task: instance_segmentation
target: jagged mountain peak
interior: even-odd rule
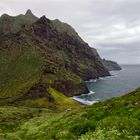
[[[41,24],[50,23],[50,20],[47,18],[46,17],[44,14],[37,22],[38,23],[43,23]]]
[[[33,15],[32,11],[29,9],[27,10],[25,15]]]
[[[33,21],[35,21],[39,18],[35,16],[29,8],[26,12],[24,17],[29,19],[30,19],[30,18],[35,20]]]

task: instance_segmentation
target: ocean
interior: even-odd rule
[[[77,96],[72,97],[72,98],[85,104],[90,105],[96,102],[105,100],[110,98],[115,97],[121,96],[127,94],[127,93],[132,91],[139,87],[140,87],[140,65],[121,65],[122,69],[121,71],[112,71],[110,72],[112,76],[107,77],[103,78],[95,79],[88,81],[86,81],[87,86],[90,92],[89,94],[88,94]]]

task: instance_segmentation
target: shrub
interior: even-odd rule
[[[77,136],[84,134],[87,132],[93,130],[91,131],[95,130],[96,124],[97,123],[93,120],[94,121],[86,121],[88,120],[84,121],[85,120],[81,121],[78,122],[72,126],[71,125],[70,132]]]
[[[123,131],[121,132],[115,129],[105,130],[106,129],[101,130],[103,129],[99,129],[93,132],[89,132],[84,135],[83,135],[78,139],[81,140],[139,140],[140,137],[138,136],[131,136],[131,134],[129,132],[125,131]]]
[[[120,132],[125,130],[134,135],[140,135],[140,126],[139,128],[140,124],[140,121],[136,119],[128,117],[120,117],[116,116],[113,116],[106,118],[100,121],[99,120],[98,126],[99,128],[109,130],[107,129],[114,128],[119,131],[120,131]]]

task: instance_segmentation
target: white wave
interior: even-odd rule
[[[92,82],[97,82],[97,79],[96,79]]]
[[[91,79],[88,81],[84,81],[87,82],[97,82],[97,79]]]
[[[81,94],[80,96],[76,96],[74,97],[86,96],[91,95],[96,93],[94,91],[90,91],[90,92],[86,94]]]
[[[77,96],[75,96],[71,98],[86,105],[91,105],[98,102],[99,101],[90,101],[76,97]]]
[[[108,76],[104,77],[104,80],[106,80],[111,78],[116,75],[110,75],[112,76]]]
[[[90,79],[89,82],[94,82],[94,79]]]
[[[80,96],[86,96],[91,95],[96,93],[92,91],[91,91],[87,94],[83,94],[79,96],[74,96],[70,98],[73,99],[87,105],[91,105],[97,102],[99,101],[90,101],[85,99],[81,99]]]
[[[96,93],[92,91],[91,91],[87,94],[83,94],[86,95],[91,95]]]
[[[113,77],[117,77],[118,75],[117,76],[118,72],[118,71],[112,71],[112,75],[110,76],[100,77],[97,79],[90,79],[89,81],[85,81],[86,83],[93,82],[97,82],[97,80],[106,80]],[[120,70],[123,71],[125,69]]]
[[[118,75],[112,75],[112,77],[118,77]]]
[[[104,77],[99,77],[99,80],[106,80],[106,77],[102,78]]]
[[[117,75],[115,73],[114,75],[103,77],[99,77],[99,80],[106,80],[112,78],[113,76],[116,77]]]

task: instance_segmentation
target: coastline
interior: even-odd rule
[[[99,100],[96,100],[90,101],[79,97],[86,96],[88,96],[96,93],[93,91],[88,91],[90,92],[86,93],[76,96],[71,97],[71,99],[75,100],[85,105],[93,105],[95,103],[99,102]],[[96,80],[105,80],[112,77],[117,76],[115,75],[110,74],[110,76],[106,76],[93,79],[91,79],[84,81],[86,85],[88,83],[94,83],[98,81]],[[126,70],[122,68],[121,70],[113,70],[108,72],[118,72]]]

